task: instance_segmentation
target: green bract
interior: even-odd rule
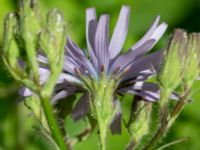
[[[183,77],[183,82],[187,89],[190,89],[192,86],[194,82],[197,78],[199,74],[200,70],[199,68],[200,62],[200,34],[199,34],[194,33],[189,35],[189,39],[187,49],[187,54],[184,68]]]
[[[99,126],[100,136],[100,138],[102,150],[105,150],[106,148],[106,138],[108,130],[113,119],[115,115],[119,108],[119,106],[118,105],[114,105],[113,103],[115,88],[115,81],[111,79],[112,80],[108,80],[104,74],[99,82],[98,81],[91,92],[90,90],[91,98],[91,107],[92,113],[97,121]]]
[[[10,15],[9,13],[5,19],[4,30],[4,40],[3,44],[4,42],[3,48],[4,54],[6,57],[8,63],[11,67],[13,69],[17,68],[17,59],[19,55],[19,51],[14,34],[16,34],[17,23],[16,14],[11,13]]]
[[[167,51],[165,58],[164,63],[159,74],[158,79],[160,84],[161,92],[162,97],[166,97],[162,99],[164,99],[167,101],[170,95],[181,82],[182,81],[184,64],[185,60],[185,53],[187,45],[187,34],[183,30],[177,29],[179,30],[176,30],[173,36]],[[163,103],[165,102],[160,102]]]
[[[130,131],[134,142],[135,142],[135,145],[139,143],[143,136],[144,136],[149,133],[151,118],[151,104],[146,103],[142,101],[141,101],[139,106],[138,107],[136,114],[134,117],[134,119],[135,119],[133,123],[132,122],[129,128]]]

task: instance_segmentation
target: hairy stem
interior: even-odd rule
[[[104,77],[103,76],[99,83],[94,87],[96,87],[91,93],[92,98],[91,99],[91,109],[94,116],[97,121],[99,128],[99,138],[100,142],[101,150],[106,150],[106,142],[107,132],[110,125],[112,121],[117,109],[113,102],[114,96],[114,90],[115,82],[111,80],[112,81],[109,81]]]
[[[106,143],[107,131],[107,127],[102,126],[102,122],[100,125],[99,123],[99,134],[100,144],[101,150],[106,150]]]
[[[156,132],[156,133],[147,145],[143,150],[149,150],[153,149],[153,148],[157,142],[161,139],[166,132],[168,128],[172,125],[175,120],[182,111],[189,96],[190,92],[190,90],[186,90],[182,93],[184,93],[183,96],[181,96],[179,100],[173,109],[172,113],[170,115],[168,112],[167,104],[162,106],[164,107],[161,110],[161,124],[157,131]],[[165,97],[161,97],[161,101],[162,99],[163,98]]]
[[[161,90],[160,109],[161,110],[160,114],[161,118],[160,121],[160,125],[157,130],[155,134],[149,142],[144,148],[143,150],[152,150],[160,139],[162,138],[164,134],[167,129],[168,125],[168,113],[169,115],[168,108],[168,99],[169,95],[170,95],[168,91]]]
[[[126,146],[126,150],[134,150],[136,147],[138,143],[136,140],[137,139],[132,138],[131,139],[127,147]]]
[[[46,98],[41,97],[41,102],[44,112],[45,116],[51,132],[53,138],[56,142],[60,148],[60,150],[67,150],[66,143],[65,145],[64,139],[58,126],[55,118],[53,113],[53,109],[50,103],[49,98],[45,97]]]
[[[168,122],[167,118],[168,114],[168,112],[164,107],[164,109],[161,114],[161,124],[157,131],[156,132],[156,133],[147,145],[143,150],[152,150],[157,142],[158,142],[165,132],[168,126]]]

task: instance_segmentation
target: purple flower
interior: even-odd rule
[[[78,92],[82,92],[84,93],[75,107],[72,113],[73,118],[77,120],[86,115],[89,110],[89,96],[88,91],[92,90],[94,85],[100,81],[102,76],[105,76],[109,80],[115,80],[115,94],[122,94],[126,93],[141,96],[144,100],[151,101],[159,100],[159,89],[156,84],[144,81],[154,74],[154,70],[151,68],[157,69],[161,61],[163,50],[157,51],[148,55],[144,55],[151,50],[164,33],[167,27],[168,26],[164,23],[159,24],[159,17],[157,17],[145,35],[124,54],[120,54],[127,34],[129,21],[130,9],[128,6],[122,6],[118,19],[111,38],[109,39],[109,15],[101,15],[98,21],[96,17],[96,13],[94,8],[90,8],[86,10],[86,28],[87,48],[89,55],[89,59],[82,49],[77,46],[68,36],[67,41],[63,70],[59,78],[55,87],[54,93],[52,101],[54,104],[58,100],[77,93]],[[40,80],[41,84],[45,82],[50,73],[49,69],[46,67],[40,67]],[[38,61],[42,64],[48,64],[48,61],[45,56],[39,54]],[[31,91],[25,88],[23,88],[20,93],[24,96],[28,96],[33,95]],[[120,109],[114,120],[115,122],[119,122],[121,117]],[[113,100],[113,105],[118,105],[118,100]],[[116,126],[113,126],[113,133],[115,130]]]

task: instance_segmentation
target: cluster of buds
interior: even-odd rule
[[[200,71],[200,38],[200,34],[196,33],[193,33],[189,35],[187,48],[186,55],[186,59],[184,65],[183,78],[183,82],[184,86],[186,89],[190,89],[194,83],[194,81],[198,78]]]
[[[53,111],[50,104],[49,99],[51,98],[56,81],[62,70],[64,57],[64,48],[66,40],[66,25],[64,19],[62,15],[59,11],[55,9],[49,12],[46,18],[42,19],[35,0],[20,0],[20,9],[19,13],[14,13],[8,14],[5,19],[4,32],[3,59],[6,65],[13,77],[29,89],[32,97],[28,97],[30,101],[34,96],[34,101],[29,103],[31,108],[35,114],[34,114],[37,118],[41,118],[39,112],[42,107],[44,113],[41,114],[45,117],[47,121],[43,125],[46,129],[50,129],[52,136],[56,142],[61,148],[65,149],[65,144],[62,143],[62,139],[59,132],[56,122],[53,116]],[[47,68],[50,70],[47,72],[42,71],[42,68]],[[48,64],[41,63],[45,60],[48,61]],[[45,74],[45,78],[42,78],[41,74]],[[40,99],[39,103],[36,99]]]
[[[4,44],[3,48],[4,52],[3,55],[4,61],[12,74],[17,80],[21,82],[29,88],[36,93],[40,92],[42,88],[46,89],[46,95],[52,93],[53,87],[57,79],[57,77],[60,73],[62,69],[64,48],[66,33],[66,28],[65,23],[62,16],[58,10],[53,10],[48,14],[46,23],[43,21],[40,16],[37,5],[34,1],[24,0],[26,1],[20,1],[20,13],[16,14],[12,13],[7,15],[5,19],[4,36]],[[51,70],[48,81],[46,83],[43,87],[39,87],[43,81],[42,82],[39,76],[39,66],[41,65],[38,60],[38,54],[41,53],[47,57],[49,62],[48,66]]]
[[[190,90],[194,82],[198,77],[200,70],[199,66],[200,64],[200,58],[199,60],[200,52],[200,43],[197,41],[200,41],[200,34],[194,33],[188,35],[185,31],[178,29],[177,29],[174,34],[168,48],[166,52],[166,56],[160,73],[159,72],[158,80],[160,84],[161,94],[164,97],[162,102],[163,104],[168,101],[167,100],[172,92],[180,85],[184,87],[184,89]]]
[[[166,52],[162,67],[158,75],[158,80],[160,87],[160,101],[158,110],[160,113],[160,119],[157,124],[157,128],[155,133],[148,143],[144,149],[146,150],[154,148],[159,141],[165,134],[167,130],[172,124],[183,109],[185,105],[191,97],[192,92],[191,88],[195,81],[198,77],[200,72],[200,44],[199,46],[200,38],[200,34],[196,33],[188,34],[183,30],[177,29],[173,35]],[[177,87],[181,87],[181,92],[179,97],[178,94],[175,94],[178,100],[174,106],[169,107],[169,100],[174,93]]]

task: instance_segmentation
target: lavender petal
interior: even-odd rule
[[[94,42],[95,36],[97,25],[96,13],[95,8],[90,8],[86,10],[86,33],[87,45],[90,57],[93,64],[97,72],[98,66],[98,62],[96,57],[94,53]]]
[[[79,79],[71,75],[65,73],[61,73],[59,76],[58,81],[57,79],[57,83],[64,83],[66,81],[72,84],[81,85],[82,83]]]
[[[135,60],[131,65],[125,76],[123,77],[122,81],[124,81],[135,77],[142,72],[146,70],[151,70],[153,69],[158,70],[160,65],[161,64],[164,50],[161,50],[157,51],[153,53],[146,56],[141,57]]]
[[[122,131],[121,126],[122,116],[122,112],[119,100],[115,99],[117,100],[113,100],[115,101],[113,102],[115,106],[115,108],[119,108],[118,109],[115,116],[114,117],[112,122],[110,126],[111,132],[113,134],[121,134],[121,129]]]
[[[160,18],[160,16],[157,16],[153,23],[149,29],[146,33],[137,43],[133,45],[131,49],[134,51],[136,49],[146,42],[146,41],[150,39],[156,28],[159,22]]]
[[[111,40],[109,47],[109,52],[111,60],[112,59],[116,57],[119,53],[121,50],[125,40],[127,34],[129,19],[130,11],[130,7],[126,6],[122,6],[119,17],[118,18],[113,34]]]
[[[57,103],[58,100],[65,98],[74,94],[74,91],[71,91],[63,90],[59,92],[54,95],[51,101],[51,102],[53,105]]]
[[[18,92],[20,93],[18,94],[24,97],[32,96],[32,94],[33,94],[31,90],[25,87],[21,87],[23,88],[20,88]]]
[[[68,41],[67,48],[69,53],[71,57],[70,57],[75,64],[76,62],[78,67],[79,66],[78,68],[82,68],[83,69],[84,72],[81,73],[85,73],[85,71],[90,73],[90,74],[96,78],[98,78],[98,76],[93,66],[90,62],[86,57],[80,48],[68,37]],[[81,67],[85,67],[83,68]]]
[[[148,41],[144,43],[144,44],[139,47],[138,48],[138,49],[134,51],[128,50],[130,51],[125,54],[121,55],[117,58],[116,57],[116,61],[115,59],[114,62],[111,68],[111,70],[112,72],[115,68],[120,66],[121,70],[125,69],[128,65],[132,65],[130,64],[135,62],[133,61],[137,58],[136,57],[141,55],[148,51],[152,46],[152,44],[156,41],[154,40],[148,40]]]
[[[109,53],[108,49],[109,43],[109,16],[107,15],[102,15],[100,18],[97,28],[95,38],[95,53],[97,57],[99,65],[100,68],[103,64],[106,70],[109,62]]]
[[[75,120],[73,121],[77,121],[86,116],[90,110],[89,99],[89,95],[88,93],[84,93],[79,100],[72,111],[72,115],[71,113],[73,119]]]
[[[131,94],[140,96],[145,100],[152,102],[156,101],[160,99],[160,93],[159,86],[157,84],[148,82],[138,82],[132,86],[127,87],[120,90],[121,92],[125,92]],[[174,92],[170,95],[170,99],[179,100],[180,97],[179,96],[176,92]]]

